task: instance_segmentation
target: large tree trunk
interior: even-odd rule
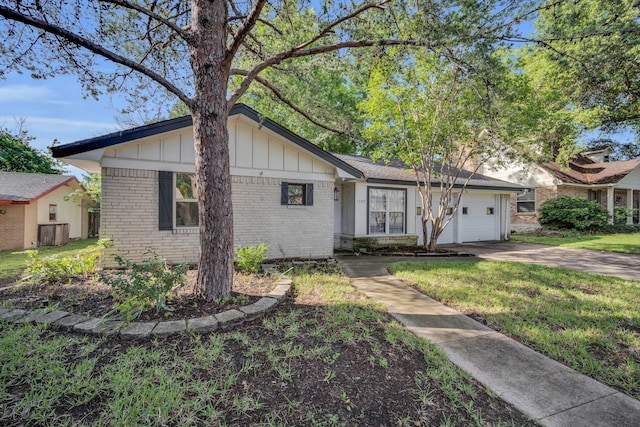
[[[226,21],[227,17],[226,2],[222,1],[193,0],[191,33],[194,37],[190,44],[190,60],[194,75],[194,94],[191,112],[193,119],[196,161],[196,184],[198,192],[200,244],[200,255],[195,295],[209,301],[230,296],[233,277],[233,226],[227,121],[228,117],[227,94],[227,83],[230,65],[225,59],[226,49]]]

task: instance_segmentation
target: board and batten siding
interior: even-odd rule
[[[266,128],[261,127],[251,120],[240,116],[230,118],[228,125],[231,175],[271,177],[284,179],[305,177],[311,180],[334,180],[335,167],[322,159],[301,150],[298,146]],[[104,152],[101,161],[102,167],[149,170],[163,170],[189,173],[194,172],[195,158],[193,131],[192,126],[178,130],[133,141],[108,148]]]
[[[268,258],[293,257],[327,257],[333,253],[333,194],[335,169],[329,163],[306,152],[293,143],[247,119],[238,117],[229,120],[230,150],[234,220],[234,242],[236,247],[266,243],[269,247]],[[146,249],[151,248],[172,263],[185,262],[196,263],[199,256],[198,228],[177,228],[170,230],[159,230],[159,194],[158,171],[194,173],[195,169],[192,128],[188,128],[134,141],[106,149],[102,158],[102,178],[101,237],[113,239],[115,246],[105,254],[105,262],[113,266],[113,257],[117,252],[134,261],[140,261]],[[281,205],[281,182],[313,183],[314,206],[293,206]]]

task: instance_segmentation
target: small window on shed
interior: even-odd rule
[[[486,210],[486,214],[489,215],[493,215],[494,213],[494,207],[487,207]]]
[[[57,205],[54,204],[50,204],[49,207],[49,221],[55,222],[56,220],[57,222]]]
[[[463,215],[467,215],[468,213],[468,207],[463,207],[462,209],[462,213]]]

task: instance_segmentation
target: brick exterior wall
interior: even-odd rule
[[[238,176],[233,176],[232,181],[232,199],[234,211],[234,235],[236,247],[266,243],[269,247],[268,258],[299,257],[324,257],[331,256],[333,252],[333,218],[334,202],[333,197],[334,181],[284,180],[289,182],[314,184],[313,206],[288,206],[280,204],[282,179]]]
[[[4,213],[0,215],[0,250],[11,249],[22,249],[24,244],[24,219],[25,205],[2,205],[0,208]]]
[[[589,198],[589,189],[585,188],[565,186],[547,186],[545,187],[536,187],[536,214],[526,213],[516,213],[516,195],[512,195],[511,200],[511,226],[513,231],[521,231],[534,229],[540,227],[538,220],[537,210],[542,203],[550,199],[563,196]],[[615,206],[627,207],[627,194],[626,190],[616,190],[614,193],[614,200]],[[598,189],[600,206],[606,209],[607,205],[607,197],[606,190]]]
[[[547,186],[543,187],[537,187],[535,190],[535,213],[517,213],[517,195],[512,193],[510,208],[511,216],[510,220],[511,226],[511,230],[515,232],[535,229],[540,227],[538,220],[537,210],[541,203],[551,198],[558,197],[558,186]]]
[[[558,194],[556,197],[564,196],[575,197],[580,197],[588,199],[589,195],[589,189],[585,188],[571,187],[566,187],[562,186],[558,188]],[[606,204],[606,191],[605,193],[605,206]]]
[[[294,183],[314,183],[314,206],[280,206],[281,179],[256,177],[233,176],[232,181],[232,200],[234,208],[234,235],[236,247],[264,243],[269,246],[268,257],[325,257],[333,254],[333,181],[317,181],[289,180]],[[170,263],[186,262],[197,263],[199,255],[198,229],[180,229],[165,231],[158,230],[158,171],[110,168],[102,168],[101,238],[113,239],[114,247],[105,251],[104,262],[106,266],[115,266],[114,255],[118,253],[133,261],[140,261],[146,248],[152,248]]]

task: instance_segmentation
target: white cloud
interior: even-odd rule
[[[36,101],[45,102],[51,99],[53,92],[48,88],[44,86],[21,84],[13,84],[15,85],[0,86],[0,103],[21,102]]]
[[[116,125],[112,122],[106,122],[86,120],[78,120],[55,117],[47,117],[29,116],[24,119],[24,128],[30,132],[38,130],[46,130],[52,132],[58,131],[69,132],[82,131],[88,134],[92,134],[96,132],[100,134],[112,132],[116,130]],[[8,123],[15,122],[16,118],[7,116],[0,116],[0,123]]]
[[[113,132],[117,130],[117,126],[112,122],[108,122],[85,120],[78,120],[62,118],[50,117],[28,116],[22,124],[22,128],[27,131],[29,135],[36,139],[31,142],[31,146],[41,150],[45,150],[56,139],[62,143],[67,143],[97,136]],[[11,116],[0,116],[0,128],[6,128],[14,132],[17,128],[16,118]]]

